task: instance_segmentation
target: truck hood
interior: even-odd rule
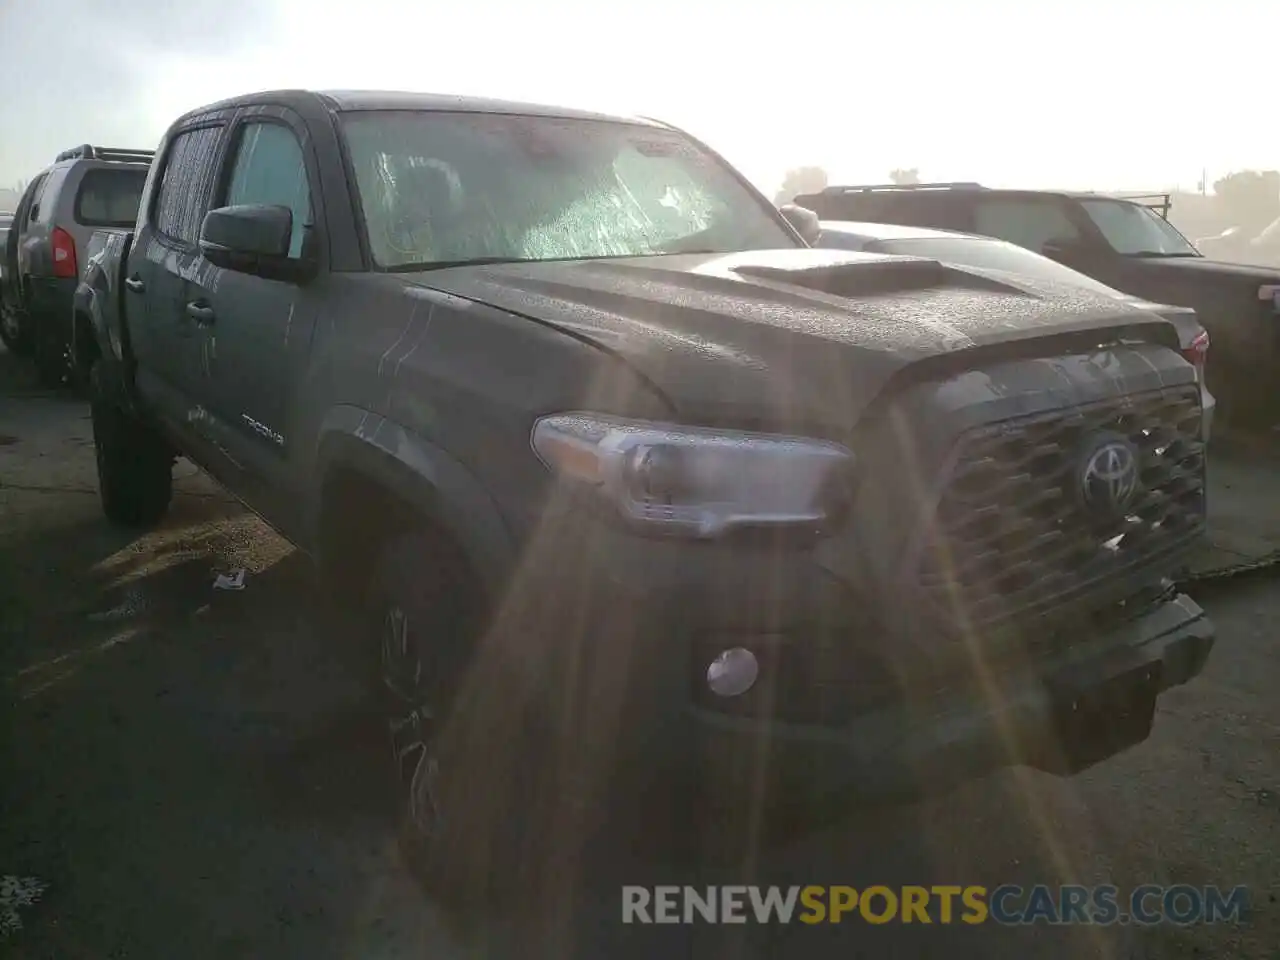
[[[619,356],[648,378],[681,413],[728,420],[782,402],[791,416],[813,417],[850,426],[891,381],[910,368],[927,371],[971,366],[992,355],[1044,355],[1063,351],[1063,339],[1094,346],[1146,326],[1151,339],[1167,343],[1169,329],[1159,318],[1115,300],[1075,288],[1036,292],[933,260],[825,249],[793,249],[716,255],[676,255],[621,259],[531,262],[446,268],[405,277],[412,283],[483,303],[552,327]]]
[[[1128,293],[1103,286],[1097,295],[1109,297],[1132,309],[1153,314],[1168,322],[1174,328],[1180,348],[1187,348],[1204,329],[1199,321],[1196,308],[1157,302]],[[1049,280],[1024,274],[966,266],[966,270],[996,279],[1031,296],[1052,298],[1060,292],[1077,286],[1058,279]]]

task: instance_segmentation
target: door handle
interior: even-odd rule
[[[125,280],[126,287],[131,291],[137,293],[141,293],[145,291],[145,282],[136,274]]]
[[[211,325],[215,319],[215,314],[214,310],[202,301],[192,301],[187,304],[185,309],[187,315],[203,326]]]

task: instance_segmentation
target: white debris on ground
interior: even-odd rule
[[[22,929],[22,922],[18,909],[34,906],[48,887],[45,883],[36,878],[30,877],[23,878],[5,874],[0,880],[0,938],[7,937]]]
[[[239,568],[230,574],[219,574],[216,578],[213,585],[214,589],[238,591],[244,589],[244,581],[246,573],[246,568]]]

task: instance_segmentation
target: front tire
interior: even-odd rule
[[[397,537],[382,550],[373,570],[368,607],[370,631],[377,653],[374,670],[377,707],[385,726],[394,782],[401,849],[415,875],[434,892],[450,892],[453,907],[484,899],[485,890],[478,889],[474,870],[457,853],[459,823],[441,809],[441,753],[451,705],[464,681],[466,652],[472,647],[474,615],[467,612],[456,557],[435,538],[416,532]],[[453,885],[446,882],[456,857],[458,874]]]
[[[103,363],[100,359],[91,370],[91,410],[100,494],[104,512],[110,521],[127,527],[151,527],[165,515],[171,500],[173,452],[153,428],[125,410],[108,391]]]
[[[398,537],[383,550],[374,570],[370,593],[371,621],[378,638],[378,689],[396,787],[401,850],[413,875],[461,921],[477,918],[494,906],[527,909],[546,893],[546,877],[565,873],[576,849],[555,826],[557,816],[574,807],[573,794],[555,759],[543,712],[518,661],[486,632],[486,610],[465,560],[447,538],[419,531]],[[586,818],[574,816],[574,826],[582,826]]]

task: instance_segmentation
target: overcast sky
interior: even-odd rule
[[[837,180],[882,182],[892,167],[919,167],[926,179],[973,179],[1005,185],[1117,188],[1193,186],[1204,166],[1212,179],[1235,168],[1280,168],[1280,118],[1276,114],[1276,38],[1280,33],[1280,1],[1220,0],[1213,4],[1147,0],[1075,0],[1063,3],[1004,0],[859,2],[855,0],[681,0],[579,0],[430,2],[426,0],[0,0],[0,186],[28,177],[60,150],[84,142],[152,148],[169,122],[186,109],[222,97],[267,87],[392,88],[498,96],[659,116],[702,136],[771,193],[791,165],[820,164]]]

